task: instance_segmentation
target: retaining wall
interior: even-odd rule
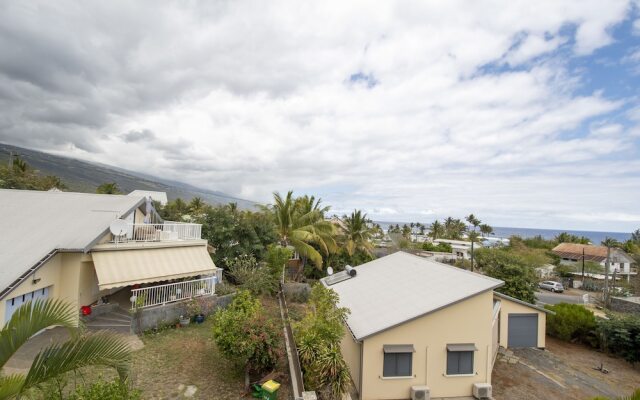
[[[133,314],[132,329],[133,332],[139,332],[174,324],[178,322],[180,316],[186,314],[186,302],[178,302],[174,303],[142,309],[139,316]],[[222,296],[215,295],[201,299],[207,303],[208,315],[213,314],[217,309],[227,307],[233,299],[235,293]]]
[[[629,313],[640,314],[640,297],[623,298],[621,297],[611,297],[611,309],[618,312]]]

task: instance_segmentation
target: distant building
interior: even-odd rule
[[[129,196],[140,197],[150,197],[154,201],[158,201],[162,206],[166,205],[168,201],[166,192],[154,191],[138,190],[134,190],[128,194]]]
[[[560,257],[563,264],[574,263],[582,260],[595,262],[605,267],[607,255],[607,247],[603,246],[588,245],[572,243],[562,243],[553,248],[552,252]],[[634,260],[622,250],[615,248],[611,248],[610,272],[616,271],[617,273],[630,274],[630,268]]]
[[[450,245],[452,249],[452,253],[456,255],[456,257],[466,259],[471,259],[471,242],[469,241],[458,240],[440,239],[436,239],[432,241],[435,244],[442,243],[446,243]],[[482,244],[479,242],[475,242],[474,249],[482,248]]]

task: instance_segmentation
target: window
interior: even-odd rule
[[[414,350],[413,345],[384,345],[383,348],[384,354],[383,377],[412,377],[412,358]]]
[[[474,352],[477,350],[474,344],[452,344],[447,346],[447,362],[446,375],[469,375],[474,373],[473,364],[474,366]]]

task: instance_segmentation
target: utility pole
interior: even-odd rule
[[[584,287],[585,277],[585,250],[583,246],[582,251],[582,284]]]
[[[609,296],[608,283],[610,264],[610,252],[611,250],[609,245],[607,245],[607,256],[605,266],[605,271],[604,292],[604,304],[606,309],[608,306],[608,300]]]

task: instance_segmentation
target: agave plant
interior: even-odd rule
[[[18,309],[0,332],[0,369],[5,365],[12,355],[36,333],[51,326],[62,326],[70,331],[71,337],[68,341],[50,345],[39,352],[35,357],[29,369],[25,374],[17,373],[0,376],[0,400],[18,398],[31,389],[68,372],[84,367],[100,365],[115,368],[121,381],[127,379],[131,355],[130,347],[122,338],[108,331],[83,334],[75,326],[75,318],[77,314],[73,306],[59,300],[44,300],[38,299],[24,304]]]

